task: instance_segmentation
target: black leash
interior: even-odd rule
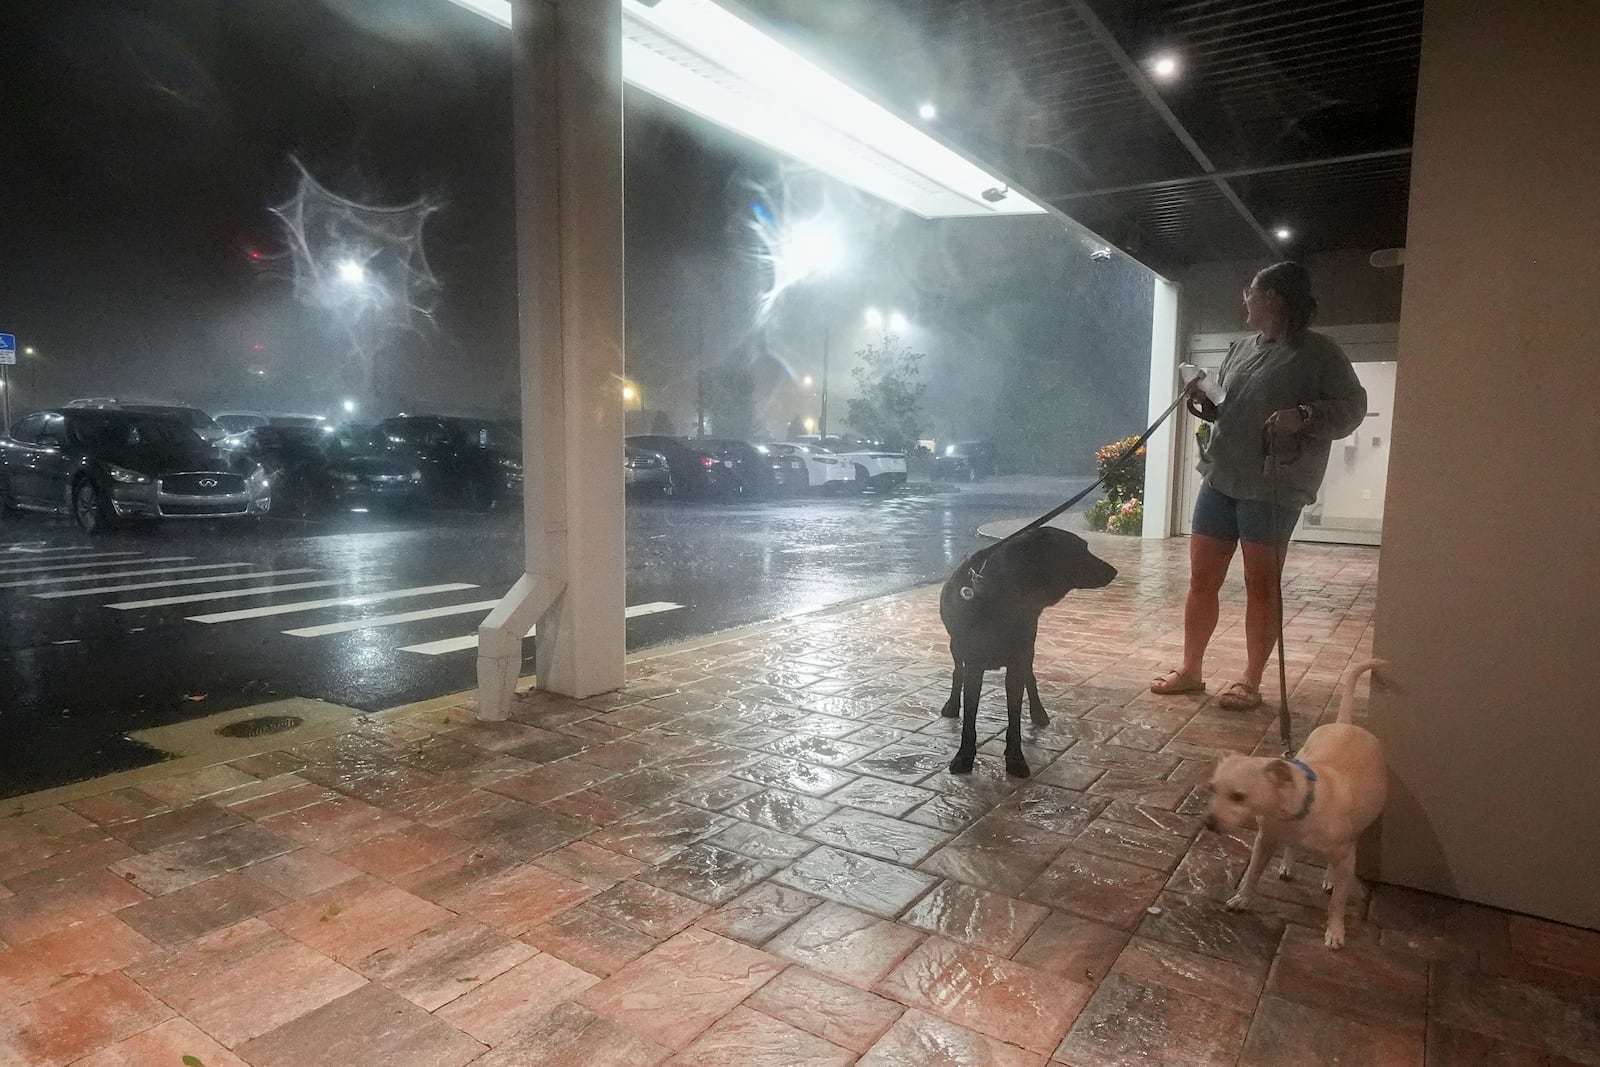
[[[1086,497],[1126,464],[1187,397],[1181,390],[1179,395],[1157,419],[1139,435],[1129,448],[1090,485],[1055,508],[996,542],[996,547],[1028,531],[1042,526]]]
[[[1287,554],[1287,536],[1280,537],[1279,522],[1279,486],[1282,461],[1269,423],[1263,430],[1264,463],[1270,478],[1272,490],[1272,512],[1271,523],[1276,565],[1276,591],[1277,653],[1280,688],[1280,698],[1278,714],[1280,736],[1285,760],[1294,757],[1286,675],[1283,594],[1282,576]]]

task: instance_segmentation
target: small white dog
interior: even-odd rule
[[[1343,946],[1345,906],[1355,880],[1356,844],[1361,834],[1382,813],[1389,779],[1380,743],[1370,732],[1353,724],[1355,688],[1360,675],[1385,661],[1369,660],[1351,666],[1341,678],[1342,694],[1337,720],[1313,730],[1293,760],[1227,754],[1219,763],[1210,782],[1212,795],[1205,826],[1215,831],[1219,824],[1243,828],[1253,820],[1258,829],[1247,869],[1227,907],[1234,910],[1246,908],[1268,860],[1280,847],[1285,850],[1278,876],[1289,879],[1294,849],[1299,848],[1329,864],[1322,890],[1331,893],[1325,936],[1325,946],[1334,950]]]

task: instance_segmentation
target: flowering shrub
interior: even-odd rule
[[[1142,532],[1143,511],[1141,502],[1137,497],[1124,502],[1114,510],[1106,526],[1108,532],[1122,534],[1137,535]]]
[[[1142,533],[1143,509],[1139,494],[1143,492],[1145,471],[1145,449],[1142,445],[1123,465],[1106,479],[1106,495],[1090,506],[1086,513],[1087,522],[1091,530],[1134,535]],[[1103,477],[1138,438],[1131,436],[1103,446],[1096,451],[1097,470]]]
[[[1144,486],[1146,449],[1142,445],[1124,465],[1109,477],[1106,482],[1107,493],[1118,501],[1130,500],[1142,493]],[[1102,446],[1096,451],[1097,473],[1104,475],[1138,438],[1134,435]]]

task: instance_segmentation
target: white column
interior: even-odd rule
[[[522,638],[537,620],[536,669],[538,687],[578,698],[616,689],[624,682],[625,559],[622,454],[623,293],[621,4],[578,0],[513,0],[513,107],[516,171],[522,425],[525,481],[525,574],[479,628],[479,717],[497,720],[508,715],[522,661]]]
[[[1178,343],[1178,286],[1156,275],[1154,283],[1148,407],[1148,421],[1154,421],[1172,402],[1177,386]],[[1143,537],[1157,539],[1169,537],[1173,530],[1172,513],[1176,486],[1177,428],[1180,417],[1175,414],[1150,437],[1146,446]]]

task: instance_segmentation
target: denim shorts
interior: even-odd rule
[[[1291,504],[1274,508],[1271,501],[1237,499],[1219,492],[1207,482],[1202,484],[1196,503],[1192,524],[1192,532],[1223,540],[1273,545],[1275,529],[1279,546],[1288,543],[1299,518],[1302,507]]]

